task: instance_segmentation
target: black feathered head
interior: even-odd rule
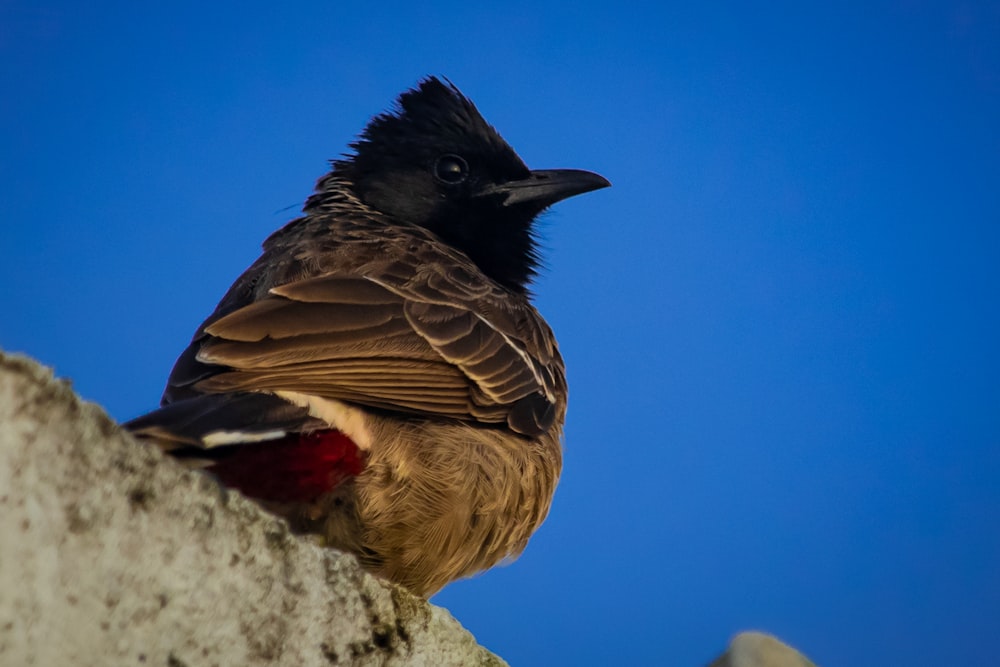
[[[533,224],[539,213],[559,199],[607,185],[605,179],[587,172],[556,171],[532,172],[469,100],[452,84],[431,76],[398,98],[395,109],[374,117],[351,147],[354,153],[334,162],[334,173],[344,179],[362,202],[388,216],[390,222],[415,224],[430,230],[445,242],[465,253],[483,272],[511,290],[524,293],[540,262]],[[581,173],[600,180],[580,180]]]

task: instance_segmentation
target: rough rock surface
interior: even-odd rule
[[[52,380],[51,372],[29,360],[0,354],[0,665],[79,666],[153,665],[157,666],[260,665],[500,665],[505,663],[484,649],[446,611],[361,571],[353,557],[318,547],[289,533],[285,525],[236,493],[226,493],[204,475],[189,472],[128,436],[97,406],[80,401],[66,382]]]

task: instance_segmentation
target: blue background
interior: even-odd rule
[[[255,258],[264,236],[294,216],[317,178],[371,117],[427,73],[450,76],[532,167],[583,167],[607,175],[615,187],[560,203],[543,221],[549,268],[537,284],[538,305],[559,335],[572,383],[565,471],[550,518],[517,563],[451,586],[434,599],[512,664],[706,664],[741,628],[773,631],[823,665],[978,665],[995,663],[1000,609],[1000,14],[998,3],[866,2],[819,8],[796,2],[675,6],[556,3],[379,3],[371,9],[344,9],[341,3],[175,3],[156,9],[135,4],[0,1],[0,346],[36,356],[122,421],[155,406],[175,356],[230,283]]]

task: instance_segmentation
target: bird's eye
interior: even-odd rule
[[[458,155],[451,154],[447,154],[438,158],[434,167],[434,174],[437,179],[445,184],[454,185],[462,182],[468,177],[469,169],[467,162]]]

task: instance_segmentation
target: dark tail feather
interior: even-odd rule
[[[248,442],[281,437],[287,433],[311,431],[328,427],[324,422],[309,416],[307,409],[270,394],[248,392],[232,394],[207,394],[174,402],[122,424],[135,435],[156,440],[168,450],[183,446],[206,447],[205,437],[212,434],[233,433],[233,442],[240,441]]]

